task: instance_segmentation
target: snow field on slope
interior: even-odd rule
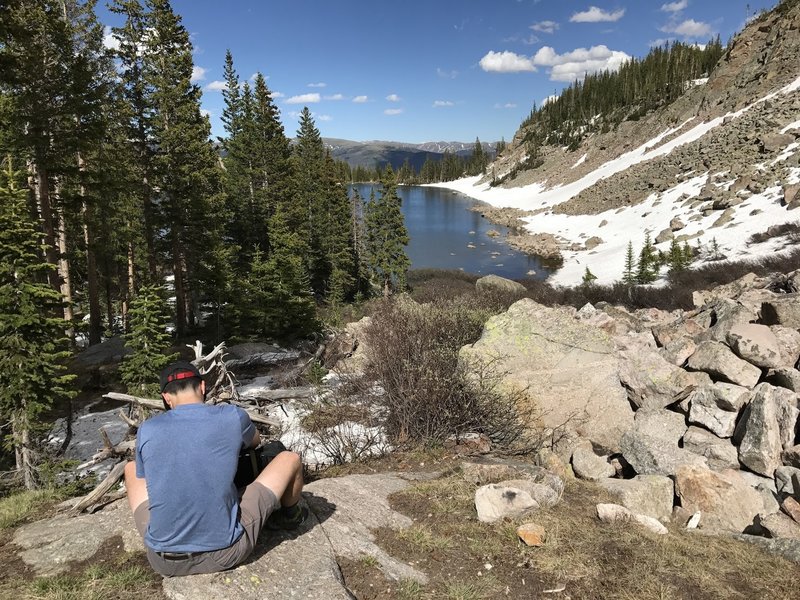
[[[555,234],[569,243],[584,241],[593,235],[603,239],[603,243],[591,252],[562,252],[565,265],[548,280],[553,283],[565,285],[579,284],[587,266],[598,279],[597,283],[612,283],[621,279],[628,242],[632,242],[636,253],[641,247],[648,230],[653,238],[677,215],[687,226],[675,235],[693,235],[703,230],[700,243],[708,246],[715,237],[722,253],[730,259],[770,254],[780,248],[780,241],[773,240],[751,247],[746,246],[749,236],[765,230],[770,226],[796,220],[800,215],[793,215],[780,205],[782,186],[775,186],[752,196],[734,208],[735,213],[731,222],[721,227],[711,229],[711,225],[721,216],[723,211],[716,211],[698,221],[687,220],[698,211],[683,206],[682,194],[695,198],[710,177],[705,173],[678,184],[663,193],[651,195],[639,205],[592,215],[541,214],[524,219],[530,232]],[[549,188],[545,181],[518,188],[504,189],[478,183],[480,176],[432,185],[449,188],[494,206],[534,210],[553,207],[574,197],[599,181],[614,175],[642,162],[668,154],[679,147],[697,140],[713,129],[722,125],[726,118],[736,119],[754,107],[780,94],[789,94],[800,90],[800,76],[795,81],[739,110],[697,125],[679,134],[693,119],[688,120],[677,127],[667,130],[635,149],[621,155],[574,182]],[[771,164],[776,164],[792,155],[799,147],[791,143]],[[670,241],[657,245],[660,250],[668,250]],[[794,168],[791,179],[800,178],[800,170]],[[797,122],[786,127],[783,132],[797,128]],[[603,227],[598,226],[604,219],[609,223]],[[756,210],[761,211],[755,215],[749,214]],[[698,240],[691,240],[694,247]]]

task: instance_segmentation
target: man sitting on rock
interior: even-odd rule
[[[164,369],[160,376],[161,394],[168,411],[144,421],[138,430],[135,460],[125,466],[125,481],[128,498],[137,528],[144,539],[149,562],[154,570],[165,576],[178,576],[222,571],[240,564],[251,554],[263,526],[272,529],[294,529],[304,521],[307,511],[298,505],[303,484],[301,459],[296,453],[285,451],[277,455],[246,488],[240,501],[234,479],[241,450],[258,446],[261,437],[247,414],[239,408],[228,404],[209,405],[204,403],[205,383],[196,367],[188,362],[177,362]]]

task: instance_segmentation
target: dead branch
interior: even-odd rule
[[[71,516],[76,516],[99,501],[119,480],[122,476],[127,461],[121,461],[114,466],[101,484],[84,497],[70,509],[68,514]]]
[[[306,399],[311,398],[314,392],[314,388],[309,385],[304,387],[285,388],[268,390],[259,390],[240,394],[240,399],[244,401],[263,402],[273,402],[291,399]]]

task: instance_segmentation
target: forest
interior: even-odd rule
[[[122,333],[138,358],[122,368],[128,390],[143,391],[155,381],[167,347],[202,331],[207,341],[254,338],[287,341],[312,335],[320,329],[317,309],[402,287],[409,264],[404,249],[408,241],[391,167],[379,173],[380,192],[369,200],[349,196],[341,171],[327,153],[308,108],[302,111],[294,145],[287,137],[265,78],[259,73],[252,82],[239,80],[231,53],[225,57],[224,138],[212,140],[209,121],[200,108],[201,89],[192,82],[192,45],[187,31],[168,0],[113,0],[108,6],[124,23],[112,30],[119,47],[112,50],[103,45],[104,30],[95,13],[96,0],[10,0],[0,12],[0,354],[0,434],[30,488],[36,485],[31,448],[40,414],[74,394],[65,361],[76,349]]]

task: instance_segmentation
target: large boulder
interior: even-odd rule
[[[688,418],[690,423],[700,424],[721,438],[729,438],[733,435],[739,410],[730,410],[731,406],[722,390],[718,391],[714,385],[702,387],[691,392],[688,397],[690,408]]]
[[[761,307],[761,322],[767,325],[780,325],[797,330],[800,329],[800,293],[794,293],[790,294],[783,294],[763,303]]]
[[[782,366],[782,355],[779,341],[768,326],[751,323],[738,324],[731,328],[727,335],[727,342],[731,349],[741,358],[758,367],[771,368]]]
[[[668,533],[667,528],[657,520],[649,516],[637,514],[622,506],[614,504],[602,503],[596,505],[597,516],[601,522],[609,524],[629,523],[627,522],[635,523],[657,534],[664,535]]]
[[[701,512],[700,526],[704,529],[713,532],[731,532],[740,533],[753,524],[755,516],[763,511],[764,503],[760,494],[745,481],[737,471],[731,470],[715,472],[705,468],[692,465],[682,465],[677,470],[675,477],[675,491],[681,502],[682,507],[691,513]]]
[[[762,528],[766,530],[770,538],[780,538],[800,540],[800,525],[796,523],[793,519],[779,512],[767,515],[759,515],[759,523]]]
[[[790,368],[796,366],[800,357],[800,331],[791,328],[778,325],[773,325],[770,329],[777,339],[781,356],[780,366]]]
[[[739,358],[731,352],[729,348],[723,344],[718,342],[707,341],[701,343],[687,361],[687,368],[696,371],[702,371],[707,373],[716,380],[725,381],[746,387],[754,387],[761,376],[761,369]]]
[[[572,464],[574,473],[579,478],[592,481],[596,481],[611,477],[615,475],[615,470],[608,460],[606,456],[599,456],[594,452],[591,443],[588,442],[577,445],[572,454]]]
[[[528,492],[517,488],[494,484],[488,484],[477,489],[475,495],[475,503],[478,520],[485,523],[490,523],[507,518],[517,518],[530,511],[538,509],[539,505]]]
[[[735,439],[739,447],[739,459],[741,463],[754,472],[771,478],[776,468],[781,465],[781,452],[794,444],[797,419],[800,412],[785,395],[786,390],[762,383],[754,391],[754,397],[744,412],[735,432]]]
[[[766,382],[778,387],[784,388],[796,393],[800,393],[800,371],[794,368],[788,367],[790,368],[780,368],[770,372],[770,373],[766,379]]]
[[[502,383],[508,388],[523,391],[526,397],[524,402],[534,405],[541,413],[541,426],[551,429],[562,428],[587,438],[611,451],[617,450],[622,435],[632,424],[633,412],[618,378],[619,365],[612,340],[604,333],[575,319],[568,310],[545,307],[529,299],[523,299],[512,305],[507,312],[491,318],[486,324],[481,338],[474,345],[463,347],[460,358],[471,364],[492,362],[498,373],[504,373]]]
[[[683,437],[683,448],[689,451],[706,458],[709,466],[714,470],[733,469],[739,468],[739,463],[737,449],[729,439],[722,439],[702,427],[690,426]]]
[[[707,466],[707,459],[678,446],[687,429],[683,415],[667,410],[642,410],[637,411],[633,427],[624,434],[621,443],[621,451],[625,459],[638,474],[650,474],[666,476],[674,475],[679,466],[685,464]]]
[[[506,278],[491,274],[478,279],[475,284],[476,288],[479,292],[496,291],[512,294],[517,294],[521,295],[526,293],[526,289],[522,284]]]
[[[694,319],[708,324],[708,329],[701,334],[695,337],[695,341],[712,341],[725,342],[729,331],[737,325],[750,323],[757,320],[756,310],[743,305],[739,302],[725,298],[718,301],[707,307],[698,315]]]
[[[647,409],[661,409],[682,399],[697,386],[711,383],[710,377],[703,373],[690,373],[672,364],[656,351],[651,350],[621,351],[620,380],[628,391],[628,397],[637,407]]]
[[[655,475],[638,475],[632,479],[603,479],[599,483],[612,497],[618,503],[635,513],[649,516],[662,521],[669,521],[672,515],[674,495],[674,482],[668,477]]]

